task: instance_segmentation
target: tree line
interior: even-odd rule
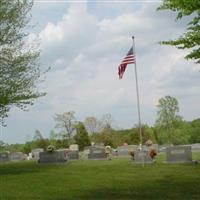
[[[59,114],[55,114],[54,118],[55,122],[55,129],[50,132],[49,138],[44,138],[42,134],[39,130],[36,130],[32,141],[29,141],[24,144],[10,144],[12,145],[4,144],[1,140],[0,145],[1,150],[18,151],[22,151],[26,153],[30,152],[33,148],[42,148],[46,149],[48,145],[53,145],[56,149],[63,148],[68,148],[70,144],[74,144],[75,143],[79,145],[80,150],[83,150],[85,146],[90,146],[92,142],[98,144],[108,145],[115,148],[124,144],[124,143],[131,144],[139,144],[140,142],[138,125],[134,125],[134,127],[129,129],[117,129],[113,127],[113,119],[111,114],[104,114],[100,120],[92,116],[88,117],[82,122],[76,120],[75,111],[70,111]],[[176,98],[170,96],[166,96],[159,99],[157,107],[157,117],[154,126],[150,126],[146,124],[142,124],[141,128],[142,132],[143,144],[148,140],[152,140],[153,143],[162,144],[171,144],[178,145],[183,144],[200,143],[200,118],[190,121],[184,120],[179,114],[179,106]]]

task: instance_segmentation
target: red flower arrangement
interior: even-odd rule
[[[155,149],[151,149],[149,152],[150,157],[153,159],[157,154],[156,150]]]

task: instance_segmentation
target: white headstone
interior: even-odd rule
[[[69,147],[70,150],[74,151],[78,151],[79,149],[79,148],[78,144],[71,144]]]

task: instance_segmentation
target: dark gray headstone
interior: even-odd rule
[[[66,151],[55,151],[53,152],[40,152],[39,154],[39,158],[38,163],[66,163],[68,161],[68,157]]]
[[[172,147],[168,147],[166,150],[166,162],[169,163],[191,163],[192,161],[192,155],[191,146],[174,146]]]
[[[72,160],[79,159],[79,151],[75,150],[69,150],[67,154],[68,154],[69,159]]]
[[[7,162],[11,161],[10,160],[10,153],[8,152],[0,152],[0,163]]]
[[[134,163],[137,164],[152,164],[154,161],[150,156],[148,151],[138,151],[134,152]]]
[[[25,155],[21,152],[14,152],[10,154],[10,157],[11,161],[21,161],[25,160]]]
[[[96,146],[91,146],[89,149],[88,159],[107,159],[107,155],[105,151],[105,148],[95,147]]]

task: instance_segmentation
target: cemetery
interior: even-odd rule
[[[0,0],[0,31],[1,35],[0,40],[0,200],[200,200],[200,131],[199,102],[200,80],[199,76],[200,52],[200,0],[144,0],[140,1],[128,0],[107,1],[103,0],[94,1],[82,0],[71,1],[67,0]]]
[[[198,162],[200,159],[200,152],[196,150],[192,152],[192,146],[198,145],[167,145],[165,151],[159,151],[159,145],[155,144],[146,144],[141,147],[137,145],[127,145],[118,147],[119,152],[122,148],[122,155],[112,156],[111,160],[108,156],[113,154],[113,149],[109,146],[102,146],[94,145],[86,147],[82,152],[79,152],[79,148],[76,144],[66,149],[55,149],[53,145],[48,146],[46,150],[42,149],[33,149],[30,153],[34,155],[32,159],[28,159],[22,152],[0,152],[0,174],[2,183],[0,189],[1,196],[2,200],[28,199],[33,200],[37,199],[48,200],[58,199],[69,200],[107,199],[112,200],[118,199],[119,196],[127,200],[134,198],[143,200],[150,199],[155,199],[162,200],[164,195],[166,199],[175,200],[186,200],[191,199],[198,200],[200,196],[199,184],[192,184],[200,181],[200,165]],[[78,157],[84,153],[85,157]],[[14,186],[18,190],[11,190]],[[184,188],[190,189],[189,193]],[[28,183],[31,179],[31,184]]]
[[[107,199],[111,200],[122,199],[128,200],[135,199],[154,199],[163,200],[163,197],[172,200],[186,200],[191,199],[198,200],[200,196],[199,188],[200,174],[200,164],[167,164],[163,162],[166,160],[163,153],[156,157],[156,163],[152,165],[146,164],[144,166],[140,165],[133,165],[133,161],[127,157],[114,157],[111,161],[105,160],[96,160],[95,163],[92,159],[76,160],[66,165],[51,165],[53,164],[38,165],[34,160],[30,161],[14,162],[0,164],[0,171],[1,183],[0,191],[2,200],[11,200],[24,199],[33,200],[37,199],[48,200],[58,199],[69,200]],[[200,154],[195,152],[192,156],[192,160],[200,160]]]

